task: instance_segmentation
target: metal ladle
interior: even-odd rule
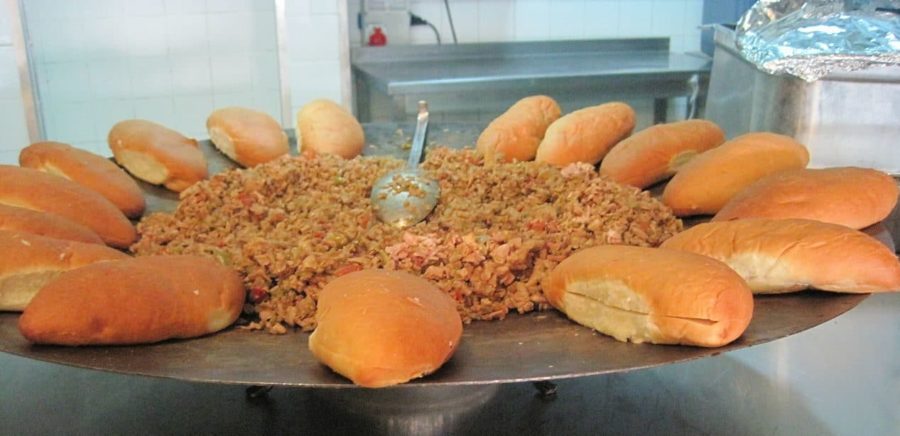
[[[407,227],[422,221],[430,214],[437,204],[440,193],[440,185],[418,168],[424,149],[429,115],[427,101],[419,101],[419,108],[416,127],[412,142],[410,154],[406,165],[403,169],[391,172],[380,178],[373,184],[370,197],[376,216],[383,222],[398,227]]]

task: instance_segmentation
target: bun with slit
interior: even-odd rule
[[[227,107],[215,111],[207,118],[207,128],[212,144],[231,159],[246,167],[250,167],[267,162],[288,154],[289,150],[288,138],[277,121],[266,113],[240,107]]]
[[[753,314],[753,295],[743,279],[723,263],[705,256],[665,249],[612,245],[606,245],[580,250],[556,266],[542,284],[544,293],[550,303],[574,321],[622,341],[718,347],[732,342],[746,330]]]
[[[207,163],[198,146],[197,141],[159,124],[144,120],[133,119],[120,122],[113,126],[108,136],[108,143],[116,161],[137,178],[151,184],[162,185],[172,191],[180,192],[197,182],[207,177]]]
[[[804,219],[743,219],[700,224],[676,235],[662,243],[662,247],[695,253],[717,259],[727,264],[745,279],[755,293],[784,293],[810,288],[830,291],[854,293],[900,291],[900,262],[889,248],[874,238],[856,230],[839,225]]]
[[[101,244],[85,243],[49,238],[22,232],[0,230],[0,310],[19,311],[23,310],[42,287],[64,272],[97,262],[126,259],[130,256]]]

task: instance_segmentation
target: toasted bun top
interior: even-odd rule
[[[667,184],[661,199],[679,216],[698,214],[715,214],[736,194],[757,180],[765,176],[782,170],[803,168],[808,164],[809,154],[806,147],[787,136],[772,133],[759,132],[742,135],[697,156],[684,165]]]
[[[226,107],[215,111],[207,118],[207,127],[212,138],[214,129],[221,129],[224,134],[229,137],[233,147],[234,156],[229,156],[245,166],[253,166],[270,161],[289,152],[288,138],[281,126],[274,118],[263,112],[241,107]]]
[[[360,154],[365,144],[365,135],[362,127],[354,116],[339,105],[329,100],[323,99],[317,99],[303,106],[297,114],[297,138],[298,146],[301,152],[332,154],[338,155],[346,159],[350,159]]]
[[[19,320],[19,331],[31,342],[67,345],[151,343],[171,338],[191,338],[220,330],[232,324],[239,314],[246,294],[240,278],[235,271],[208,258],[196,256],[147,256],[116,261],[96,263],[64,273],[41,289],[26,308]]]
[[[84,225],[55,214],[35,211],[28,209],[0,204],[0,230],[19,231],[51,238],[103,245],[102,239],[93,231]]]
[[[20,151],[19,162],[21,166],[40,170],[69,179],[101,194],[130,217],[138,217],[143,213],[145,202],[142,192],[135,181],[123,170],[108,159],[63,143],[47,141],[35,143]]]
[[[559,118],[561,114],[561,109],[555,100],[550,97],[542,95],[524,97],[513,104],[508,110],[493,120],[482,132],[477,139],[476,148],[486,156],[486,162],[495,162],[494,154],[501,154],[504,161],[526,161],[534,159],[538,146],[543,138],[549,125]]]
[[[863,228],[885,219],[896,206],[900,192],[897,182],[890,176],[878,170],[852,167],[788,170],[769,175],[755,182],[736,195],[713,217],[713,222],[743,218],[802,218],[838,224],[857,229]]]
[[[12,274],[22,274],[52,270],[66,270],[105,260],[119,260],[130,258],[125,253],[99,244],[86,243],[49,238],[24,232],[0,230],[0,278]]]
[[[310,350],[324,363],[361,386],[378,387],[401,383],[434,371],[450,358],[459,343],[462,331],[462,323],[456,308],[456,302],[425,279],[407,273],[381,270],[364,270],[336,278],[320,291],[316,313],[317,327],[310,339]]]
[[[600,166],[600,174],[608,177],[617,182],[640,188],[645,188],[674,174],[691,159],[700,153],[722,144],[725,140],[724,132],[715,123],[705,120],[693,119],[682,121],[655,125],[634,134],[615,145],[603,159]]]
[[[98,193],[64,178],[27,168],[0,165],[0,204],[53,213],[87,226],[101,237],[105,243],[120,248],[127,247],[138,238],[134,227],[119,209]]]
[[[580,162],[595,164],[601,160],[615,144],[630,135],[635,125],[635,112],[628,104],[621,102],[610,102],[577,110],[561,117],[548,127],[536,154],[536,160],[562,167],[571,163]]]

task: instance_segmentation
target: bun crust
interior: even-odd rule
[[[662,201],[671,208],[677,216],[708,214],[715,214],[736,194],[754,182],[770,174],[785,170],[805,168],[809,160],[809,155],[806,147],[787,136],[770,133],[749,133],[733,139],[720,146],[705,152],[690,160],[668,183],[663,192]]]
[[[0,204],[51,213],[76,222],[90,228],[108,245],[119,248],[126,248],[138,238],[135,228],[119,209],[99,194],[67,179],[42,172],[34,169],[0,165]]]
[[[900,263],[892,251],[877,240],[861,232],[839,225],[800,219],[744,219],[740,220],[700,224],[674,236],[663,243],[662,247],[690,252],[714,258],[726,263],[746,280],[755,293],[782,293],[811,288],[830,291],[857,293],[900,291]]]
[[[351,159],[361,154],[365,144],[364,130],[354,116],[332,101],[321,99],[310,102],[302,107],[297,116],[297,141],[299,151],[304,153],[321,154],[332,154],[340,156],[346,159]]]
[[[582,250],[565,259],[549,275],[542,284],[544,293],[551,304],[576,322],[623,341],[715,347],[727,344],[739,337],[746,329],[752,317],[753,307],[752,293],[743,280],[726,265],[708,257],[664,249],[606,245]]]
[[[215,332],[230,326],[240,313],[246,295],[240,278],[236,272],[211,259],[195,256],[150,256],[110,262],[97,263],[64,273],[41,289],[20,317],[19,330],[28,341],[35,343],[65,345],[105,345],[151,343],[173,338],[191,338]]]
[[[39,289],[62,273],[67,271],[97,262],[114,260],[127,259],[127,255],[114,249],[102,245],[52,239],[23,232],[7,231],[0,231],[0,310],[20,311],[25,308]]]
[[[561,117],[548,127],[536,153],[536,160],[561,167],[577,162],[585,162],[593,165],[600,161],[614,145],[630,135],[635,125],[635,111],[628,105],[621,102],[612,102],[578,110]]]
[[[498,159],[505,162],[520,161],[529,161],[535,158],[538,147],[542,140],[549,125],[558,119],[561,114],[561,109],[555,100],[548,96],[538,95],[523,98],[516,102],[505,112],[493,120],[480,135],[475,148],[486,156],[486,162],[494,162]]]
[[[722,144],[725,140],[724,132],[713,122],[696,119],[652,126],[624,139],[611,149],[601,162],[599,173],[617,182],[642,189],[673,176],[681,167],[698,154]]]
[[[159,124],[144,120],[135,119],[120,122],[113,126],[108,136],[108,143],[117,162],[137,178],[152,184],[161,185],[173,191],[179,192],[207,177],[207,164],[202,152],[198,149],[197,141]]]
[[[31,168],[69,179],[100,194],[111,202],[129,218],[141,217],[145,207],[145,200],[140,189],[134,180],[123,170],[108,159],[63,143],[55,142],[40,142],[28,146],[20,152],[19,159],[20,166]]]
[[[320,291],[316,316],[317,327],[309,339],[309,347],[316,358],[336,372],[365,387],[383,387],[405,382],[432,373],[452,356],[461,338],[462,324],[453,299],[436,288],[431,282],[408,273],[382,270],[364,270],[345,275],[333,280]]]
[[[748,218],[800,218],[838,224],[856,229],[864,228],[883,220],[889,215],[896,205],[900,191],[895,180],[891,176],[874,169],[845,167],[822,169],[804,169],[784,171],[767,176],[750,185],[734,197],[713,217],[712,222]]]
[[[103,245],[103,241],[93,230],[81,224],[54,214],[35,211],[23,208],[0,204],[0,230],[24,232],[36,235],[57,239]]]
[[[215,111],[207,118],[207,127],[212,143],[228,157],[245,167],[250,167],[273,160],[289,153],[289,145],[287,136],[278,122],[266,113],[245,108],[237,107],[227,107]]]

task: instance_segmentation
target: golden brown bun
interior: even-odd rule
[[[65,345],[102,345],[152,343],[172,338],[192,338],[221,330],[232,324],[238,318],[245,296],[245,290],[237,273],[213,260],[196,256],[149,256],[94,264],[64,273],[41,289],[25,310],[19,321],[19,330],[28,341],[35,343]]]
[[[613,102],[574,111],[558,119],[548,127],[536,153],[536,161],[549,163],[560,167],[577,162],[595,164],[601,160],[614,145],[630,135],[635,125],[635,111],[628,105],[621,102]]]
[[[21,166],[39,170],[69,179],[104,196],[130,218],[141,217],[145,207],[145,201],[142,193],[136,182],[123,170],[111,161],[98,155],[58,142],[40,142],[28,146],[20,152],[19,161]]]
[[[549,125],[560,117],[561,109],[555,100],[548,96],[538,95],[523,98],[515,103],[505,112],[491,122],[480,135],[475,148],[486,156],[486,162],[494,162],[498,159],[507,162],[516,161],[529,161],[534,159],[539,145]]]
[[[845,167],[822,169],[804,169],[784,171],[769,175],[752,184],[736,195],[713,217],[712,222],[747,218],[801,218],[837,224],[857,229],[865,228],[886,218],[897,204],[899,190],[896,182],[891,176],[874,169]]]
[[[227,107],[215,111],[207,118],[207,128],[211,140],[216,147],[231,159],[246,167],[250,167],[273,160],[289,153],[288,138],[278,122],[266,113],[240,107]]]
[[[50,238],[95,244],[104,244],[103,240],[90,228],[71,220],[58,215],[0,204],[0,230],[13,231],[19,231]]]
[[[156,185],[162,185],[173,191],[179,192],[207,177],[207,164],[202,152],[198,149],[197,141],[159,124],[144,120],[135,119],[120,122],[113,126],[108,136],[108,143],[117,162],[137,178]]]
[[[586,249],[573,254],[558,265],[543,282],[543,290],[550,303],[576,322],[623,341],[715,347],[725,345],[739,337],[749,325],[753,310],[753,296],[746,283],[725,264],[707,257],[667,249],[606,245]]]
[[[380,270],[364,270],[345,275],[333,280],[320,291],[316,313],[317,327],[309,339],[309,347],[316,358],[336,372],[365,387],[382,387],[401,383],[432,373],[451,357],[459,343],[462,331],[462,323],[453,300],[425,279],[403,272]]]
[[[51,213],[76,222],[90,228],[108,245],[119,248],[126,248],[138,238],[135,228],[119,209],[101,195],[67,179],[32,169],[0,165],[0,204]]]
[[[750,133],[735,138],[720,146],[700,154],[685,164],[669,182],[665,188],[661,199],[678,216],[684,216],[704,214],[715,214],[736,194],[754,182],[770,174],[784,170],[805,168],[809,160],[809,155],[806,147],[787,136],[770,133]]]
[[[673,176],[681,167],[698,154],[722,144],[725,139],[724,133],[715,123],[704,120],[687,120],[673,123],[656,125],[641,131],[625,139],[614,146],[601,162],[599,173],[617,182],[642,189]]]
[[[303,106],[297,114],[297,139],[299,151],[304,153],[321,154],[332,154],[340,156],[346,159],[351,159],[361,154],[364,147],[365,140],[363,128],[353,115],[337,104],[329,100],[319,99],[311,102]]]
[[[38,290],[63,272],[97,262],[129,258],[126,254],[103,245],[68,241],[44,237],[22,232],[0,230],[0,310],[21,311],[26,307]]]
[[[663,243],[662,247],[692,252],[714,258],[726,263],[746,280],[755,293],[783,293],[809,288],[842,292],[880,292],[900,290],[900,263],[892,251],[877,240],[861,232],[839,225],[800,219],[773,220],[769,219],[748,219],[701,224],[678,234]]]

